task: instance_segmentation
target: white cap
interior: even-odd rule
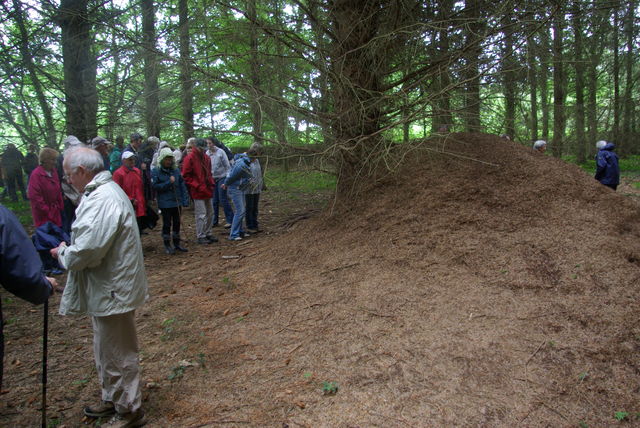
[[[601,140],[596,143],[596,148],[599,149],[599,150],[604,148],[607,144],[607,142],[603,140]]]
[[[131,151],[126,151],[122,153],[121,159],[124,160],[129,158],[137,156]]]

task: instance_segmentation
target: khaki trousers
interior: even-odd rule
[[[196,238],[204,238],[212,233],[213,216],[213,212],[212,199],[205,199],[203,200],[194,200],[194,211],[196,223]]]
[[[141,406],[140,376],[138,354],[138,344],[135,325],[135,310],[126,313],[100,317],[92,317],[94,336],[94,353],[97,371],[101,384],[103,401],[113,402],[117,413],[125,413],[137,411]]]

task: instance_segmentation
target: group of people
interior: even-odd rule
[[[602,140],[601,140],[596,143],[596,147],[598,151],[595,157],[596,167],[595,179],[597,180],[602,184],[616,191],[620,181],[620,172],[618,158],[617,154],[614,151],[616,144]],[[547,142],[543,140],[536,140],[533,145],[533,149],[541,153],[546,152]]]
[[[95,137],[87,145],[70,135],[64,141],[65,152],[61,154],[50,148],[43,148],[38,155],[38,166],[30,173],[27,194],[30,202],[35,228],[50,221],[69,234],[82,193],[72,187],[63,171],[64,155],[70,148],[87,147],[96,151],[101,157],[104,170],[110,172],[114,181],[120,186],[128,197],[134,209],[139,230],[144,230],[152,201],[156,202],[162,218],[162,239],[166,254],[188,251],[180,242],[182,209],[193,204],[195,213],[196,237],[197,244],[210,244],[218,241],[211,230],[220,224],[220,207],[224,214],[224,227],[229,229],[228,240],[237,241],[259,232],[258,207],[260,193],[265,187],[259,160],[260,146],[255,144],[245,153],[234,154],[215,137],[190,138],[183,148],[172,149],[167,143],[151,135],[144,144],[143,137],[138,133],[133,133],[130,138],[130,144],[124,147],[122,137],[117,137],[115,145],[103,137]]]
[[[141,405],[140,375],[135,312],[149,297],[138,220],[147,197],[155,197],[163,218],[162,235],[167,252],[188,251],[180,244],[180,208],[188,206],[191,198],[194,203],[198,243],[205,244],[217,241],[210,230],[217,221],[217,208],[222,204],[231,240],[238,240],[252,232],[258,232],[257,206],[263,185],[262,173],[258,159],[259,146],[255,145],[245,153],[229,156],[214,137],[190,140],[181,159],[181,170],[177,166],[175,151],[159,142],[156,153],[149,160],[140,153],[138,134],[132,134],[132,144],[124,148],[111,145],[105,138],[95,137],[88,146],[71,136],[64,139],[65,149],[62,154],[47,147],[40,151],[39,164],[31,174],[28,191],[36,225],[48,221],[61,225],[65,216],[65,204],[70,200],[74,214],[69,242],[62,242],[49,253],[69,273],[58,310],[63,315],[88,314],[92,321],[94,357],[101,387],[101,399],[97,404],[83,408],[85,416],[96,418],[112,417],[108,423],[100,426],[112,428],[138,427],[146,424],[146,417]],[[0,284],[12,293],[34,303],[42,303],[56,290],[56,280],[45,276],[39,257],[15,215],[0,204]],[[143,171],[149,171],[151,196],[145,195]],[[0,359],[3,352],[1,322],[0,318]],[[113,155],[117,149],[120,163]],[[0,388],[2,380],[2,371],[0,363]]]

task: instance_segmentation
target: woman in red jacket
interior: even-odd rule
[[[34,224],[36,228],[49,221],[61,227],[62,223],[61,213],[63,208],[63,201],[60,181],[56,169],[56,160],[59,154],[56,150],[49,148],[43,148],[39,154],[39,166],[33,170],[29,179],[28,192]]]
[[[121,187],[132,202],[139,227],[141,218],[145,216],[146,212],[146,205],[144,195],[143,179],[141,170],[135,167],[135,154],[129,150],[122,153],[122,166],[113,173],[113,180]]]
[[[184,159],[182,167],[182,175],[189,189],[191,196],[194,201],[194,209],[196,224],[197,243],[201,244],[207,244],[219,241],[212,234],[213,216],[212,195],[213,197],[214,182],[211,171],[211,160],[205,151],[207,145],[204,139],[197,139],[196,144],[191,153]]]

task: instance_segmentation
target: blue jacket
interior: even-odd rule
[[[185,207],[189,206],[189,198],[186,186],[183,177],[178,169],[168,169],[160,167],[152,169],[152,185],[157,193],[157,201],[159,209],[168,208],[174,208],[180,205]],[[171,184],[170,179],[171,175],[175,178],[175,182]]]
[[[15,215],[4,206],[0,205],[0,283],[5,289],[18,297],[35,304],[44,303],[50,295],[52,290],[49,282],[45,277],[42,270],[42,262],[31,241]],[[2,359],[4,355],[2,310],[0,302],[0,390],[2,381]]]
[[[620,173],[618,161],[618,157],[614,151],[615,147],[614,143],[608,143],[605,147],[598,151],[596,158],[596,164],[597,168],[596,170],[595,179],[606,185],[618,185],[620,181]]]
[[[224,184],[228,187],[235,187],[242,188],[248,181],[251,176],[250,158],[244,153],[239,153],[234,156],[234,162],[226,177]]]

